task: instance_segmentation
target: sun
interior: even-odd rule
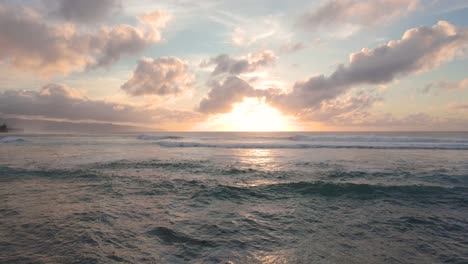
[[[229,113],[218,115],[212,118],[197,128],[203,130],[226,131],[250,131],[255,132],[278,131],[292,131],[297,130],[294,119],[284,115],[279,111],[273,108],[263,101],[257,98],[246,98],[240,103],[234,104],[231,112]]]

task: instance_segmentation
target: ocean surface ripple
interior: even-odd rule
[[[279,134],[256,135],[243,139],[238,135],[223,135],[207,133],[200,135],[159,134],[153,135],[72,136],[60,135],[21,135],[22,141],[0,145],[0,263],[468,263],[468,150],[457,149],[327,148],[322,149],[280,148],[211,148],[167,147],[152,142],[196,141],[211,144],[234,144],[243,140],[244,144],[271,144],[270,140],[295,143],[299,140],[309,140],[317,135],[300,136]],[[427,139],[433,135],[424,135],[411,141],[407,134],[404,144],[418,142],[422,144],[466,144],[464,137]],[[329,138],[338,137],[332,142],[349,142],[335,135],[320,135]],[[365,135],[347,135],[348,139],[362,140]],[[382,144],[381,137],[370,144]],[[390,138],[402,138],[400,134]]]

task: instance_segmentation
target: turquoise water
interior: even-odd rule
[[[176,133],[93,135],[17,135],[0,138],[0,263],[311,263],[468,263],[468,133]]]

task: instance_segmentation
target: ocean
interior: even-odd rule
[[[468,132],[309,133],[305,132],[276,133],[162,133],[77,135],[73,134],[36,134],[0,135],[0,263],[468,263]]]

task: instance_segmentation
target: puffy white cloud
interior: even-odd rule
[[[94,23],[98,21],[103,20],[115,13],[121,8],[121,4],[120,0],[98,0],[100,1],[92,0],[43,0],[44,4],[48,5],[55,4],[53,14],[68,21],[78,22],[83,23]]]
[[[271,66],[274,64],[277,58],[273,51],[268,50],[264,50],[253,54],[249,54],[246,56],[239,58],[234,58],[228,55],[224,54],[210,59],[210,60],[202,62],[200,66],[203,67],[207,67],[213,65],[215,66],[214,70],[212,73],[212,75],[226,74],[237,75],[244,73],[252,72],[256,71],[261,68]]]
[[[468,46],[468,34],[466,29],[461,29],[444,21],[440,21],[432,27],[421,27],[407,30],[400,40],[391,41],[372,50],[368,49],[363,49],[359,52],[350,55],[349,66],[341,65],[329,76],[320,75],[303,82],[297,82],[290,93],[272,93],[268,99],[270,103],[287,112],[296,113],[309,109],[317,109],[325,102],[336,98],[344,94],[357,85],[368,85],[386,84],[399,77],[435,68],[441,64],[452,59],[458,54],[462,53]]]
[[[129,94],[134,96],[149,95],[155,95],[162,96],[182,94],[190,89],[193,82],[193,76],[188,73],[187,64],[178,58],[172,57],[163,57],[158,59],[144,58],[139,61],[137,67],[133,73],[132,78],[120,87]]]
[[[10,90],[0,93],[0,114],[7,115],[11,117],[23,117],[67,120],[70,121],[88,121],[136,124],[151,126],[151,125],[158,126],[170,123],[190,124],[202,120],[201,114],[191,111],[175,110],[160,108],[154,108],[140,107],[127,104],[103,101],[101,100],[93,100],[86,97],[79,91],[64,85],[54,84],[48,84],[38,91],[27,90],[23,91]]]
[[[331,26],[343,25],[364,27],[371,26],[387,22],[401,17],[416,9],[419,2],[418,0],[374,0],[370,1],[354,0],[328,0],[321,5],[316,9],[303,15],[300,19],[299,24],[303,26],[304,28],[314,30]]]
[[[161,40],[159,31],[167,19],[163,16],[159,16],[161,20],[159,24],[153,20],[150,24],[147,19],[142,20],[140,26],[136,27],[124,24],[113,27],[103,27],[94,32],[84,31],[73,24],[52,24],[34,10],[25,7],[0,4],[0,60],[10,64],[18,68],[42,74],[50,75],[60,73],[64,74],[74,71],[78,71],[88,68],[106,66],[118,61],[124,55],[138,54],[151,44]]]

